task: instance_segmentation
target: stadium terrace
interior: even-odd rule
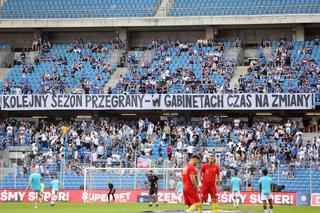
[[[40,212],[95,213],[140,213],[144,212],[163,213],[193,212],[204,213],[319,213],[320,196],[320,0],[67,0],[0,0],[0,212],[23,213]]]

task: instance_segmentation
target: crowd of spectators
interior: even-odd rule
[[[248,180],[250,179],[257,180],[263,168],[268,168],[269,174],[274,175],[277,171],[279,166],[286,168],[281,175],[287,178],[294,178],[294,174],[295,168],[309,168],[310,166],[314,166],[318,169],[320,169],[320,138],[315,137],[313,141],[303,141],[303,133],[295,128],[295,122],[288,121],[284,126],[280,123],[274,123],[271,129],[268,123],[262,122],[260,121],[255,128],[263,131],[256,131],[255,137],[249,131],[249,135],[245,137],[243,142],[235,143],[231,141],[227,144],[226,151],[223,151],[220,157],[220,161],[224,168],[222,176],[223,176],[225,181],[229,180],[226,177],[230,176],[230,172],[236,171],[241,174],[242,178]],[[260,141],[261,133],[271,134],[271,136],[274,140],[274,142],[261,145]],[[224,186],[229,187],[229,183]]]
[[[230,88],[228,83],[231,79],[233,75],[235,67],[234,61],[224,60],[224,52],[225,48],[224,43],[217,43],[212,40],[204,40],[200,39],[195,43],[190,43],[177,41],[163,40],[156,40],[152,42],[151,47],[154,52],[152,64],[144,61],[140,64],[134,63],[135,59],[133,55],[129,55],[129,69],[129,73],[121,77],[117,86],[109,93],[143,94],[165,93],[214,93]],[[205,48],[209,48],[207,51]]]
[[[305,45],[300,49],[294,49],[293,43],[288,41],[282,36],[273,52],[272,61],[262,60],[252,60],[246,74],[238,79],[238,87],[232,89],[229,83],[235,70],[235,62],[224,58],[226,48],[224,42],[216,42],[211,39],[199,39],[194,43],[175,40],[154,40],[150,46],[153,52],[153,61],[149,63],[144,61],[137,62],[134,52],[128,55],[128,66],[129,72],[121,77],[116,87],[108,90],[109,94],[125,93],[130,94],[179,93],[215,93],[219,92],[230,93],[248,93],[252,92],[259,93],[278,93],[287,92],[292,93],[305,92],[320,93],[320,80],[319,75],[320,69],[315,59],[309,57],[298,60],[300,56],[309,56],[314,52],[311,46]],[[112,66],[99,56],[92,56],[93,53],[108,53],[109,49],[103,45],[79,39],[70,44],[63,55],[54,54],[51,50],[54,46],[51,42],[45,41],[39,37],[32,45],[33,49],[44,49],[48,51],[40,51],[39,55],[34,59],[34,64],[21,66],[21,75],[27,76],[22,80],[16,83],[14,79],[3,84],[2,94],[58,93],[77,93],[103,93],[101,86],[98,82],[103,81],[106,73],[113,74]],[[34,72],[35,67],[43,63],[53,63],[48,71],[43,72],[39,83],[40,87],[35,90],[28,81],[28,74]],[[86,74],[79,76],[83,71],[85,63],[90,63],[90,69],[98,70],[94,80],[88,79]],[[125,42],[116,38],[107,44],[116,49],[125,48]],[[262,47],[272,47],[271,41],[269,37],[262,41]],[[66,56],[74,53],[79,54],[79,58],[71,60]],[[238,37],[235,44],[241,47],[241,41]],[[73,81],[65,81],[70,77]],[[294,57],[292,51],[297,51]],[[122,67],[125,61],[122,57]],[[314,44],[318,44],[316,37]],[[76,82],[80,79],[80,85]],[[82,51],[89,48],[89,51]]]
[[[278,165],[285,165],[289,170],[282,175],[290,178],[294,177],[294,168],[308,168],[311,164],[320,170],[320,137],[310,141],[304,141],[303,134],[297,126],[296,122],[292,120],[282,121],[262,121],[246,122],[238,118],[222,122],[219,117],[203,117],[200,122],[186,123],[174,122],[169,116],[166,122],[153,122],[147,119],[140,119],[135,121],[123,120],[81,121],[47,122],[43,120],[38,122],[26,121],[7,120],[0,125],[1,147],[12,145],[31,145],[31,152],[27,153],[22,157],[21,170],[21,175],[25,175],[32,162],[39,164],[41,173],[46,174],[55,161],[57,171],[61,168],[61,159],[65,159],[64,167],[67,173],[82,175],[84,166],[90,164],[99,167],[135,167],[138,158],[149,158],[153,160],[153,164],[158,167],[180,167],[195,153],[200,153],[205,163],[210,149],[222,148],[219,159],[223,172],[222,176],[226,177],[236,169],[243,174],[248,174],[247,178],[257,178],[261,168],[267,168],[272,175],[276,172]]]
[[[44,53],[48,53],[52,47],[52,45],[51,41],[44,40],[42,37],[43,36],[38,36],[37,39],[35,39],[33,40],[31,50],[34,51],[40,51]]]
[[[125,42],[121,40],[117,39],[109,41],[105,44],[99,43],[94,43],[90,41],[85,42],[83,39],[78,39],[73,42],[65,49],[60,52],[59,44],[52,44],[51,42],[43,41],[40,36],[38,39],[33,42],[32,49],[35,50],[42,50],[34,59],[33,64],[23,64],[19,67],[21,74],[21,78],[17,79],[5,80],[2,88],[1,89],[2,94],[34,94],[32,93],[43,94],[51,93],[58,94],[98,94],[103,93],[103,88],[98,82],[106,81],[107,75],[111,75],[114,69],[111,64],[107,63],[106,59],[111,47],[115,49],[125,48]],[[31,87],[29,74],[34,74],[37,69],[41,78],[35,77],[38,80],[36,89]],[[96,79],[91,79],[86,72],[87,71],[95,72],[94,77]]]
[[[21,81],[19,84],[14,81],[9,81],[5,80],[3,85],[2,88],[1,94],[5,94],[3,95],[10,94],[17,94],[15,95],[22,94],[33,94],[33,91],[28,81]]]
[[[245,76],[240,76],[238,82],[240,87],[235,91],[238,92],[273,93],[280,93],[284,92],[295,93],[320,93],[320,80],[319,76],[320,70],[319,66],[313,58],[298,60],[300,55],[312,55],[312,48],[306,44],[303,48],[298,50],[294,50],[292,43],[283,38],[279,43],[273,54],[274,54],[273,60],[269,61],[262,60],[260,61],[252,61]],[[293,50],[298,52],[295,57],[290,56]]]

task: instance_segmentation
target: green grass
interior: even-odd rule
[[[61,213],[59,212],[68,213],[134,213],[146,211],[183,210],[187,208],[183,205],[173,204],[160,204],[158,208],[154,206],[149,209],[148,204],[110,204],[92,203],[88,204],[78,203],[57,203],[55,207],[51,207],[46,203],[41,203],[38,209],[34,209],[33,203],[0,203],[0,212],[11,213],[34,213],[38,212],[49,213]],[[282,206],[276,206],[273,213],[320,213],[320,207],[304,207]],[[245,210],[262,210],[261,206],[250,206],[241,206],[240,209]],[[233,210],[233,206],[228,205],[219,206],[224,210]],[[204,207],[208,209],[210,207]]]

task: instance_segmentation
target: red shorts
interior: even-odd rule
[[[198,193],[196,189],[192,187],[193,188],[184,188],[183,192],[184,202],[186,205],[190,206],[196,203],[200,202],[200,198]]]
[[[214,186],[210,185],[204,185],[206,184],[202,185],[202,199],[205,201],[207,201],[209,193],[211,197],[211,199],[217,199],[217,192],[215,184]]]

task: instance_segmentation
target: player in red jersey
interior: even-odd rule
[[[198,187],[196,177],[197,172],[196,171],[196,167],[195,167],[200,161],[200,156],[196,155],[193,155],[190,160],[185,166],[182,171],[183,192],[184,201],[186,205],[188,205],[189,209],[185,212],[191,212],[197,210],[202,213],[202,203],[199,196],[200,191],[200,187]]]
[[[216,180],[217,180],[218,189],[220,192],[220,169],[218,165],[214,163],[215,157],[214,159],[214,154],[210,153],[208,157],[208,163],[203,164],[200,170],[199,174],[199,178],[202,184],[202,191],[201,189],[202,195],[202,200],[203,202],[207,200],[208,198],[208,194],[210,194],[212,200],[213,208],[214,213],[217,213],[218,211],[217,193]]]

